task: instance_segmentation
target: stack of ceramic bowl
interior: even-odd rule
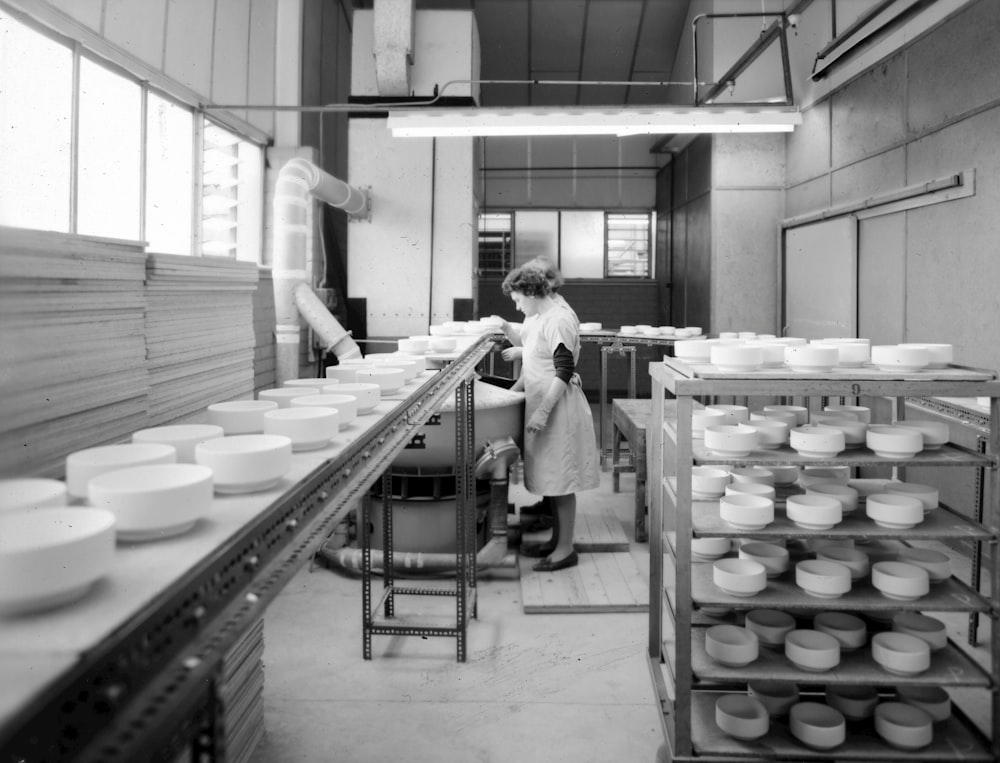
[[[876,345],[871,347],[871,363],[881,370],[899,373],[912,373],[921,371],[927,367],[930,361],[930,353],[925,345]]]
[[[742,493],[730,493],[722,496],[719,500],[720,517],[729,525],[735,529],[749,532],[761,530],[774,520],[774,501],[766,497]]]
[[[873,660],[890,673],[908,676],[919,675],[931,666],[931,652],[929,644],[919,637],[896,631],[884,631],[874,635],[871,640],[871,652]]]
[[[926,570],[915,565],[904,562],[882,560],[871,565],[871,579],[873,586],[889,599],[904,601],[914,601],[927,594],[930,589],[930,579]]]
[[[877,734],[893,747],[905,751],[919,750],[930,745],[933,740],[933,719],[923,708],[903,702],[883,702],[874,709],[874,726]]]
[[[742,694],[729,694],[721,697],[716,701],[715,718],[716,724],[721,731],[734,738],[743,741],[753,741],[766,735],[769,729],[769,715],[767,709],[758,699]]]
[[[846,440],[844,432],[838,429],[814,424],[808,424],[789,430],[789,443],[800,455],[808,458],[825,459],[833,458],[846,448]]]
[[[785,655],[788,660],[801,670],[812,672],[826,672],[836,667],[840,662],[840,644],[837,639],[827,633],[806,629],[797,629],[788,633],[785,638]]]
[[[795,574],[796,584],[809,595],[819,598],[838,598],[851,590],[852,580],[850,569],[841,563],[819,559],[798,561],[795,568]]]
[[[828,496],[805,494],[797,494],[786,497],[786,513],[789,520],[802,529],[822,531],[828,530],[839,524],[843,517],[842,506],[839,500]]]
[[[704,432],[704,446],[717,455],[726,458],[738,458],[748,456],[752,450],[758,447],[758,437],[756,429],[746,424],[738,424],[734,425],[728,425],[706,426]]]
[[[839,352],[837,346],[819,343],[810,343],[799,345],[790,345],[785,347],[785,364],[794,371],[814,373],[825,373],[830,371],[839,364]]]
[[[866,433],[866,446],[880,457],[891,459],[904,459],[911,458],[923,450],[924,444],[924,438],[922,432],[911,427],[903,427],[888,425],[870,425]]]
[[[792,706],[789,712],[789,727],[793,736],[806,746],[815,749],[825,751],[835,748],[846,740],[846,720],[841,712],[825,704],[807,701],[798,703]]]
[[[745,559],[724,558],[713,562],[713,581],[718,588],[729,595],[741,597],[752,597],[765,589],[767,584],[767,577],[765,567],[758,562]]]
[[[865,506],[866,514],[878,525],[885,528],[897,530],[904,529],[910,529],[921,523],[925,516],[923,504],[920,499],[913,496],[896,493],[885,492],[868,495]]]
[[[756,634],[742,627],[728,624],[723,624],[709,627],[705,633],[705,645],[706,653],[715,661],[728,667],[743,667],[755,661],[759,654],[759,644]]]

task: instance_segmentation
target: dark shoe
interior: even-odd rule
[[[536,516],[521,521],[520,526],[522,533],[532,533],[552,529],[554,525],[554,521],[552,517],[542,516]]]
[[[536,564],[531,568],[535,571],[555,571],[576,566],[579,560],[577,552],[574,551],[564,558],[555,562],[549,558],[544,559]]]
[[[522,556],[534,558],[541,558],[546,557],[554,551],[556,547],[555,541],[547,541],[538,543],[525,543],[521,545],[520,552]]]

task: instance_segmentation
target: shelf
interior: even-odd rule
[[[821,459],[805,457],[788,446],[765,450],[761,449],[751,451],[749,456],[736,458],[719,456],[705,447],[703,442],[696,440],[692,446],[694,462],[699,465],[794,465],[802,467],[819,466],[882,467],[925,466],[969,466],[989,468],[997,463],[997,457],[982,454],[951,444],[946,444],[937,449],[922,451],[911,457],[903,459],[892,459],[877,455],[867,448],[847,448],[835,457]]]
[[[914,601],[900,601],[887,598],[874,588],[868,579],[855,583],[850,591],[835,599],[818,598],[807,594],[794,583],[794,571],[790,570],[778,578],[768,579],[765,590],[750,597],[728,595],[716,587],[712,579],[713,568],[711,563],[694,563],[691,574],[691,600],[701,606],[747,609],[766,608],[820,610],[830,609],[869,612],[893,612],[904,610],[935,612],[991,611],[990,602],[961,581],[954,577],[932,585],[928,594]]]
[[[836,668],[823,672],[810,672],[799,669],[785,657],[783,649],[761,647],[756,661],[739,669],[721,665],[708,656],[705,649],[705,627],[692,628],[691,671],[699,680],[720,683],[745,682],[751,680],[772,680],[793,682],[799,684],[860,684],[883,686],[906,684],[921,685],[936,684],[945,688],[961,686],[987,688],[991,686],[990,677],[957,647],[951,644],[940,650],[932,653],[930,668],[918,675],[910,676],[895,675],[883,669],[871,656],[869,645],[852,652],[842,652],[840,664]]]
[[[888,745],[876,734],[872,720],[847,723],[847,741],[832,751],[813,750],[799,743],[790,733],[787,718],[772,719],[769,733],[755,742],[743,742],[722,734],[714,722],[715,702],[722,693],[694,691],[691,705],[691,741],[698,757],[710,755],[759,760],[783,760],[806,761],[817,760],[886,761],[926,761],[937,763],[948,761],[994,761],[989,744],[971,722],[956,710],[949,719],[934,726],[934,739],[930,745],[918,750],[899,750]],[[823,701],[817,695],[814,701]]]

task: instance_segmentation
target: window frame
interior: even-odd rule
[[[653,267],[654,259],[654,252],[655,212],[651,211],[605,210],[605,244],[604,267],[604,278],[613,280],[624,279],[654,280],[655,276]],[[645,274],[628,273],[624,274],[615,274],[610,272],[611,260],[610,255],[611,251],[612,229],[611,220],[615,217],[637,217],[639,216],[645,217]]]

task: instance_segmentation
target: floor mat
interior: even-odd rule
[[[578,566],[551,572],[534,572],[532,567],[538,559],[519,557],[521,596],[525,614],[648,611],[649,591],[647,576],[639,569],[633,556],[627,552],[601,552],[597,553],[580,553]]]

